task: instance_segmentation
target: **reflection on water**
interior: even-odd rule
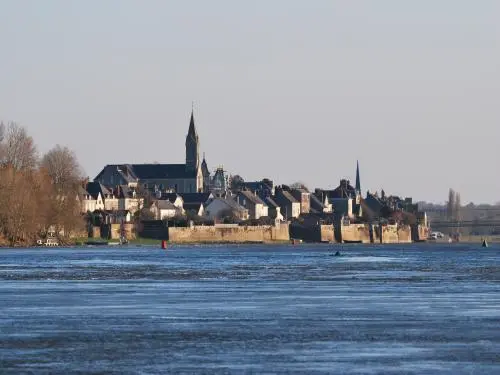
[[[35,249],[0,251],[0,373],[75,373],[246,373],[433,374],[497,374],[500,369],[500,247],[420,245],[399,246],[342,246],[342,257],[331,256],[339,247],[320,245],[281,246],[217,246],[173,247],[165,252],[157,248]]]

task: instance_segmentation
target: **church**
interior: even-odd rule
[[[198,135],[196,130],[193,111],[192,111],[185,144],[186,150],[185,164],[118,164],[106,165],[100,173],[95,177],[94,181],[100,183],[105,186],[112,187],[119,185],[127,185],[130,187],[138,187],[154,191],[174,191],[178,193],[189,193],[204,192],[208,190],[210,175],[205,158],[200,164],[200,144]]]

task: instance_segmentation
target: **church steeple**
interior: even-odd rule
[[[186,137],[186,144],[185,142],[186,150],[186,169],[189,171],[195,171],[199,168],[200,164],[199,151],[199,138],[196,129],[194,119],[194,112],[192,109],[191,115],[188,133]]]
[[[359,161],[357,161],[356,176],[355,190],[356,190],[359,195],[361,192],[360,180],[359,165]]]

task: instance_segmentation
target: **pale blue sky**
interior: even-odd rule
[[[463,201],[500,202],[499,143],[500,106],[500,0],[360,1],[188,1],[113,1],[109,0],[49,1],[0,0],[0,119],[17,121],[28,129],[43,153],[58,142],[75,150],[86,172],[92,179],[107,163],[182,162],[191,106],[194,100],[197,127],[210,169],[221,163],[229,172],[241,174],[247,180],[270,177],[278,183],[305,182],[311,187],[335,187],[343,176],[354,180],[356,159],[360,160],[362,187],[437,202],[446,200],[449,187],[461,192]]]

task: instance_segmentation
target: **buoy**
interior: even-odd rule
[[[161,244],[161,248],[164,249],[168,248],[167,247],[167,242],[166,240],[162,240]]]
[[[482,247],[488,247],[488,244],[486,240],[483,240],[482,245]]]

